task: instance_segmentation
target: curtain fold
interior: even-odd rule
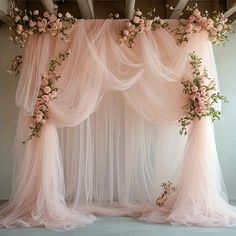
[[[234,225],[236,221],[236,209],[228,204],[216,152],[213,129],[209,119],[194,121],[188,137],[179,136],[178,119],[185,114],[184,106],[188,99],[183,95],[181,79],[192,79],[192,72],[188,62],[188,54],[194,51],[202,60],[203,66],[208,70],[209,76],[217,80],[217,75],[212,47],[205,32],[194,34],[189,41],[181,46],[177,46],[173,35],[165,29],[140,33],[133,49],[118,44],[117,36],[125,20],[108,20],[78,20],[70,32],[70,39],[66,43],[56,38],[52,38],[48,35],[30,37],[26,46],[23,66],[16,95],[16,104],[21,109],[16,136],[15,153],[16,158],[14,169],[12,194],[9,202],[0,209],[0,226],[11,227],[18,225],[29,226],[43,226],[55,229],[70,229],[91,223],[96,219],[89,214],[139,216],[146,222],[161,223],[169,222],[174,224],[223,226]],[[56,85],[58,90],[57,98],[49,104],[49,120],[40,133],[40,137],[35,137],[23,147],[19,144],[27,137],[28,129],[40,86],[42,74],[47,71],[50,60],[71,47],[73,53],[58,70],[61,78]],[[171,195],[167,205],[163,208],[155,207],[155,200],[160,192],[161,183],[169,180],[176,184],[177,192]]]

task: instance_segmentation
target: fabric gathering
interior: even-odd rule
[[[42,226],[56,230],[67,230],[85,226],[94,222],[97,216],[129,216],[148,223],[172,224],[176,225],[222,227],[236,225],[236,208],[229,204],[220,165],[218,160],[213,123],[209,117],[193,121],[189,128],[187,135],[179,135],[180,126],[178,120],[185,115],[184,107],[188,99],[182,91],[182,78],[192,80],[193,76],[187,56],[194,51],[202,60],[202,65],[218,85],[218,78],[212,46],[205,31],[192,35],[188,42],[179,46],[173,36],[168,30],[146,31],[139,35],[133,49],[117,44],[117,36],[125,20],[85,20],[81,19],[70,29],[68,42],[44,34],[31,36],[27,42],[24,51],[24,58],[16,95],[16,104],[20,110],[14,148],[15,161],[13,175],[12,191],[9,201],[0,207],[0,226],[8,228],[21,226],[26,227]],[[40,89],[42,74],[47,71],[50,60],[57,57],[59,53],[71,49],[71,55],[58,69],[61,79],[55,82],[58,88],[57,98],[49,104],[49,118],[39,135],[22,146],[22,141],[26,139],[30,132],[30,121]],[[156,200],[162,191],[162,183],[171,181],[177,190],[171,193],[163,206],[156,206]],[[176,25],[176,20],[169,20],[169,24]]]

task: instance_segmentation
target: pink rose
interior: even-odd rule
[[[47,102],[48,100],[49,102],[49,98],[48,95],[44,95],[43,94],[42,99]]]
[[[39,122],[42,120],[42,116],[41,115],[37,115],[36,117],[36,121]]]
[[[195,18],[192,14],[189,18],[189,22],[192,22],[190,23],[194,22]]]
[[[193,93],[194,92],[197,92],[198,91],[198,87],[194,85],[192,88]]]
[[[223,26],[221,24],[217,26],[217,31],[219,32],[223,30]]]
[[[130,27],[132,24],[130,22],[126,22],[126,27]]]
[[[193,15],[196,16],[200,16],[201,14],[201,13],[196,7],[193,11]]]
[[[43,87],[45,88],[43,89],[46,94],[47,94],[51,92],[51,88],[49,86],[45,86],[47,87]]]
[[[133,22],[136,24],[138,24],[140,20],[140,18],[136,16],[133,18]]]
[[[17,30],[22,31],[23,30],[23,26],[20,24],[17,25]]]
[[[53,98],[55,98],[57,94],[57,92],[56,91],[52,91],[51,94]]]
[[[30,19],[29,25],[31,28],[35,26],[37,24],[31,20]]]
[[[47,120],[43,119],[39,122],[44,125],[46,122],[46,121]]]
[[[123,30],[122,33],[123,31],[123,35],[128,36],[129,35],[129,31],[127,30]]]
[[[186,32],[189,33],[192,31],[193,27],[193,25],[192,24],[188,24],[186,28]]]
[[[28,21],[29,19],[29,18],[26,14],[23,18],[24,21]]]
[[[48,81],[46,79],[42,79],[41,83],[41,87],[44,87],[48,85]]]

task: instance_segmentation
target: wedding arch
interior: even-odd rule
[[[23,29],[13,22],[13,26],[18,30],[15,42],[25,46],[19,83],[16,94],[16,103],[20,110],[14,151],[15,159],[12,193],[8,203],[2,206],[0,212],[0,226],[5,227],[22,226],[26,227],[41,226],[56,229],[70,229],[91,223],[96,219],[94,215],[132,216],[149,223],[164,223],[206,226],[230,226],[236,224],[236,208],[229,205],[217,156],[212,119],[219,118],[220,106],[215,102],[226,99],[219,94],[216,69],[212,47],[207,30],[200,30],[196,33],[184,32],[184,43],[179,45],[167,26],[177,27],[178,21],[171,20],[163,22],[159,17],[149,22],[138,11],[130,23],[125,20],[73,20],[72,15],[51,19],[56,23],[58,28],[48,27],[46,21],[42,29],[48,33],[39,35],[29,28],[23,32],[31,37],[20,36]],[[60,34],[65,28],[69,32],[66,42],[56,36],[59,28]],[[18,72],[18,65],[22,58],[19,56],[13,69]],[[30,17],[39,15],[36,11],[23,21],[30,23]],[[68,28],[63,27],[62,21],[66,19]],[[48,12],[44,18],[54,18]],[[143,23],[149,30],[140,29]],[[219,35],[225,26],[223,21]],[[125,23],[127,27],[119,34]],[[122,44],[117,43],[117,34]],[[200,17],[195,9],[195,17]],[[132,48],[125,46],[127,41]]]

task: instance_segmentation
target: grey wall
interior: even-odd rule
[[[236,200],[236,33],[230,37],[230,41],[226,43],[225,47],[221,46],[215,46],[214,49],[218,73],[220,81],[221,91],[228,99],[229,103],[223,105],[223,118],[215,123],[216,133],[216,138],[219,158],[223,173],[225,182],[228,192],[229,198],[235,200]]]
[[[226,186],[231,199],[236,200],[236,185],[235,181],[236,177],[236,121],[236,110],[235,108],[236,100],[236,34],[230,38],[230,42],[227,43],[225,47],[214,47],[214,50],[220,78],[221,91],[227,96],[230,102],[230,103],[223,106],[223,120],[216,122],[216,136],[220,161],[225,179]],[[18,111],[14,104],[14,96],[18,80],[6,73],[11,60],[19,51],[8,39],[8,30],[6,26],[0,28],[0,199],[8,199],[10,192],[12,168],[13,161],[11,153],[17,119],[17,115]]]

